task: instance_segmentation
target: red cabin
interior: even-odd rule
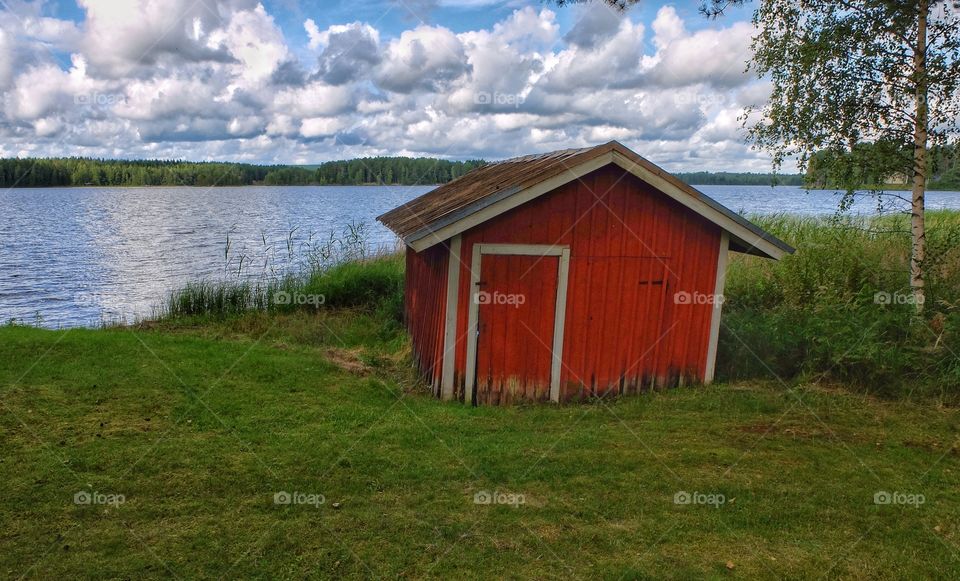
[[[793,248],[615,141],[597,147],[521,157],[485,165],[377,218],[407,244],[405,310],[416,365],[439,397],[480,404],[498,404],[521,400],[560,402],[712,380],[716,353],[728,250],[778,259]]]

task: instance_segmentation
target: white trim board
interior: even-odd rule
[[[498,255],[516,255],[550,257],[558,257],[558,274],[555,310],[550,383],[550,397],[553,402],[559,402],[560,388],[560,374],[562,363],[563,343],[566,309],[566,301],[569,273],[570,251],[566,246],[523,244],[485,244],[479,243],[474,245],[472,253],[470,295],[468,319],[467,354],[465,377],[464,404],[473,404],[475,399],[476,385],[476,368],[478,333],[479,303],[472,299],[480,280],[482,259],[483,254]]]
[[[720,240],[715,281],[708,347],[704,377],[704,384],[712,383],[714,377],[723,301],[726,273],[729,251],[729,234],[723,230]]]
[[[448,259],[448,265],[444,328],[444,336],[441,377],[441,386],[440,395],[443,400],[452,400],[454,395],[454,385],[456,345],[456,329],[458,309],[461,239],[459,233],[450,240]]]
[[[554,190],[606,165],[614,164],[654,187],[659,191],[728,232],[737,241],[744,246],[756,248],[767,256],[778,260],[788,253],[702,200],[684,191],[674,184],[616,151],[611,151],[571,167],[561,173],[507,196],[441,227],[429,234],[408,242],[409,246],[418,252],[454,236]]]
[[[563,346],[569,272],[570,254],[569,248],[564,248],[560,256],[557,291],[555,309],[555,320],[552,353],[551,377],[550,382],[550,398],[552,402],[559,403],[560,395],[560,378],[562,366]]]

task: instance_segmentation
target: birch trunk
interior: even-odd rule
[[[929,8],[929,0],[918,0],[918,21],[917,42],[914,55],[915,93],[916,102],[914,142],[914,171],[912,193],[911,226],[912,245],[910,273],[910,281],[913,299],[918,315],[923,312],[925,296],[924,283],[925,239],[925,217],[924,213],[925,201],[926,161],[928,134],[928,115],[926,65],[927,35],[927,19]]]

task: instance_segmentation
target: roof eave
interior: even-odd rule
[[[502,189],[473,203],[451,212],[414,232],[401,237],[406,244],[416,251],[421,251],[542,195],[612,162],[731,234],[731,250],[777,260],[796,251],[793,247],[706,195],[633,152],[618,142],[613,141],[589,151],[581,161],[554,174]],[[383,222],[381,215],[376,220]]]

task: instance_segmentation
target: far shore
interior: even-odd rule
[[[55,189],[134,189],[179,188],[205,189],[220,188],[271,188],[282,187],[287,188],[298,187],[302,188],[315,187],[439,187],[441,183],[425,184],[392,184],[373,183],[351,184],[269,184],[257,183],[238,185],[227,184],[203,185],[72,185],[50,186],[16,186],[0,188],[0,190],[32,190]],[[765,185],[761,184],[719,184],[689,183],[693,186],[715,186],[787,188],[814,191],[829,191],[842,192],[843,188],[806,188],[802,185],[776,184]],[[908,192],[912,190],[912,185],[894,184],[879,188],[875,186],[857,188],[857,192]],[[960,193],[960,188],[954,189],[950,188],[926,187],[924,192],[937,192]]]

